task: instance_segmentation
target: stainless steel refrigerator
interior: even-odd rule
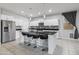
[[[15,40],[16,32],[16,27],[15,22],[12,21],[2,20],[0,22],[1,25],[0,26],[1,29],[0,30],[1,34],[0,32],[0,36],[1,40],[0,38],[1,43],[9,42]]]

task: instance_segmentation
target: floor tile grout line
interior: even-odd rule
[[[14,55],[16,55],[16,53],[15,53],[9,49],[4,46],[1,47],[3,47],[7,50]]]

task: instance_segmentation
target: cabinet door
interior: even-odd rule
[[[9,25],[8,23],[9,27],[9,31],[10,41],[15,40],[15,31],[16,33],[15,23],[13,21],[9,21]]]
[[[16,34],[16,27],[15,22],[12,22],[11,27],[12,25],[11,30],[11,36],[12,34],[11,38],[13,39],[10,40],[15,40]]]
[[[2,21],[2,42],[8,42],[10,40],[9,31],[8,21],[4,21],[6,20]]]
[[[0,22],[0,43],[1,41],[1,20]]]
[[[9,30],[10,42],[12,39],[12,26],[11,21],[8,22]]]

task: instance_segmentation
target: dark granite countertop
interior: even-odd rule
[[[58,32],[22,32],[23,35],[31,34],[32,35],[45,35],[43,34],[49,35],[53,35]]]

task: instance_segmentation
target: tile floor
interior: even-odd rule
[[[75,40],[69,40],[65,39],[67,40],[63,39],[59,39],[57,42],[57,44],[56,48],[54,52],[54,55],[79,55],[79,40],[73,39]]]
[[[47,52],[48,51],[45,52],[43,52],[42,53],[41,48],[32,48],[32,46],[29,47],[23,44],[24,43],[17,44],[14,40],[13,42],[5,43],[1,45],[0,46],[0,55],[48,55]],[[58,39],[57,42],[56,48],[53,54],[54,55],[79,55],[79,41],[77,40],[69,40],[65,39],[67,40],[63,39]]]

